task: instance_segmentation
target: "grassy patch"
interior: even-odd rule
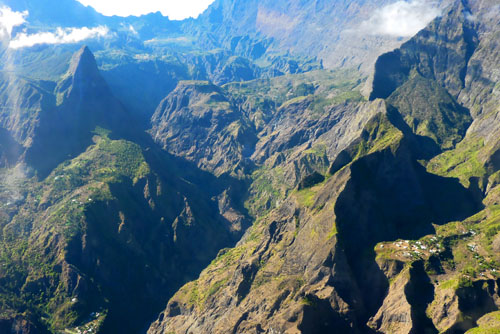
[[[307,188],[296,192],[295,195],[300,205],[310,208],[314,203],[315,196],[317,191],[313,188]]]
[[[284,170],[280,167],[271,168],[264,166],[254,172],[251,177],[253,181],[249,193],[250,191],[249,199],[245,202],[245,206],[254,217],[261,217],[274,208],[277,202],[285,197],[290,187],[285,181]]]
[[[372,154],[383,150],[390,147],[394,151],[398,146],[400,141],[403,137],[402,132],[392,125],[385,114],[379,113],[372,118],[366,125],[362,133],[359,141],[353,143],[348,149],[349,153],[352,158],[352,161],[359,159],[369,154]]]
[[[444,289],[442,290],[451,289],[456,290],[459,286],[459,282],[458,278],[455,277],[440,283],[438,286],[439,289]]]
[[[486,175],[486,171],[483,164],[479,158],[481,151],[485,148],[483,139],[467,139],[467,140],[460,142],[455,149],[445,152],[432,159],[427,166],[428,171],[435,174],[443,176],[459,178],[465,186],[469,185],[469,179],[472,177],[482,177]]]
[[[334,222],[330,231],[327,236],[327,240],[328,240],[332,238],[336,235],[337,235],[338,231],[337,230],[337,226],[335,222]]]
[[[466,334],[500,334],[500,310],[495,312],[489,313],[480,318],[477,322],[478,326],[467,331]]]

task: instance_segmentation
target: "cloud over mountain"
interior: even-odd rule
[[[41,32],[33,34],[21,33],[17,34],[10,42],[9,47],[15,49],[26,47],[31,47],[40,44],[59,44],[76,43],[88,39],[108,36],[110,32],[108,28],[104,26],[98,26],[100,27],[90,28],[85,27],[81,28],[69,28],[65,29],[61,28],[57,28],[55,32]]]
[[[410,1],[399,1],[376,10],[370,19],[361,24],[361,30],[365,33],[376,35],[386,35],[400,37],[409,37],[414,35],[428,24],[433,19],[440,15],[440,11],[435,2],[424,0],[414,0]]]
[[[28,15],[27,11],[22,12],[18,12],[12,11],[12,9],[6,6],[2,6],[4,7],[0,7],[0,38],[4,39],[5,38],[10,38],[14,27],[24,24]]]
[[[17,12],[6,6],[0,7],[0,39],[4,41],[12,49],[17,49],[25,47],[30,47],[41,44],[60,44],[77,43],[88,39],[105,37],[110,36],[110,32],[107,26],[73,28],[63,28],[59,27],[52,31],[42,31],[29,34],[25,28],[22,32],[15,33],[14,28],[28,23],[27,19],[29,15],[29,11]]]

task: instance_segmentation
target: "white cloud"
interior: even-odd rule
[[[29,15],[27,11],[21,12],[17,12],[13,11],[8,7],[4,6],[0,8],[0,38],[4,39],[5,38],[10,38],[14,27],[22,25],[26,22],[25,18]]]
[[[57,28],[55,32],[41,32],[33,34],[19,33],[10,41],[9,48],[16,49],[26,47],[31,47],[40,44],[57,44],[76,43],[88,39],[101,37],[105,37],[109,35],[109,29],[104,26],[98,26],[100,27],[90,28],[85,27],[81,28]]]
[[[108,28],[103,26],[92,28],[82,27],[84,28],[58,28],[53,32],[40,32],[29,35],[26,31],[20,32],[12,36],[13,28],[27,23],[28,11],[20,12],[16,12],[8,7],[4,6],[0,8],[0,39],[13,49],[17,49],[25,47],[31,47],[40,44],[53,44],[76,43],[88,39],[108,36],[110,32]]]
[[[399,1],[384,7],[375,11],[371,18],[360,25],[363,32],[375,35],[387,35],[397,37],[410,37],[414,35],[440,14],[440,10],[434,2],[427,0],[413,0],[409,1]]]
[[[133,15],[137,16],[159,11],[165,16],[167,16],[171,19],[178,20],[184,19],[190,17],[196,17],[206,9],[215,0],[143,0],[139,1],[135,0],[77,0],[81,3],[87,6],[91,6],[97,11],[105,15],[112,16],[112,15],[125,16]]]

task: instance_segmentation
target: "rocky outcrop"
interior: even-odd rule
[[[108,83],[116,97],[125,104],[130,111],[139,116],[145,127],[149,126],[149,120],[162,100],[177,87],[179,81],[191,80],[208,81],[220,86],[230,83],[249,81],[260,78],[272,78],[292,73],[302,73],[323,68],[321,64],[313,60],[307,61],[284,56],[277,56],[265,66],[260,66],[251,58],[238,56],[229,50],[219,49],[208,52],[176,52],[174,57],[165,58],[163,54],[150,54],[139,61],[133,56],[114,59],[114,54],[100,54],[100,61],[105,63],[102,69],[102,74]]]
[[[442,148],[450,149],[467,133],[461,147],[472,145],[479,140],[483,140],[484,144],[479,155],[480,164],[485,164],[487,159],[494,154],[498,141],[492,134],[498,132],[499,123],[495,107],[498,103],[498,95],[495,88],[498,80],[494,64],[498,54],[498,48],[491,40],[498,32],[498,6],[487,0],[482,1],[459,1],[441,17],[436,19],[427,27],[395,51],[382,55],[378,60],[376,65],[371,98],[388,98],[395,105],[408,104],[399,108],[410,126],[418,135],[427,132],[435,132],[431,136]],[[432,112],[429,120],[419,121],[408,113],[414,113],[423,105],[414,94],[421,91],[414,88],[416,77],[421,84],[425,80],[435,86],[432,90],[436,93],[426,96],[433,96],[427,101],[440,101],[438,106],[434,106],[432,110],[439,110],[442,116]],[[445,115],[450,108],[459,111],[460,118],[452,120]],[[456,138],[443,146],[445,137]],[[469,127],[469,112],[474,120]],[[480,173],[474,172],[475,177],[483,177]],[[448,166],[449,171],[456,167]],[[436,116],[443,119],[438,122]],[[453,155],[460,155],[457,150]],[[452,126],[445,125],[451,121]]]
[[[94,56],[85,46],[74,56],[67,73],[57,84],[43,83],[54,90],[36,94],[38,86],[25,84],[25,92],[32,95],[32,100],[23,101],[18,115],[5,112],[5,125],[14,125],[1,133],[24,145],[21,160],[36,170],[38,178],[27,172],[19,181],[14,180],[15,170],[2,171],[2,199],[11,196],[11,187],[16,190],[16,199],[0,206],[0,256],[1,314],[13,314],[7,319],[2,318],[1,325],[23,333],[33,333],[63,330],[83,325],[105,332],[138,332],[164,306],[164,302],[186,281],[194,278],[216,255],[221,248],[234,245],[247,226],[247,218],[239,209],[239,201],[234,194],[240,191],[240,183],[228,177],[220,179],[199,170],[191,163],[166,154],[134,126],[121,103],[114,98],[98,70]],[[3,146],[8,141],[2,141],[2,162],[9,168],[17,162],[18,155],[8,150],[18,146]],[[22,124],[8,121],[25,113],[34,119]],[[42,320],[41,311],[49,313],[48,321]],[[8,98],[12,87],[6,86],[4,97]],[[41,106],[37,113],[29,114],[37,106]],[[45,95],[51,104],[43,105]],[[22,141],[25,132],[31,136]]]
[[[233,245],[245,227],[245,217],[232,207],[230,201],[221,209],[216,199],[219,189],[228,189],[214,178],[186,165],[181,166],[156,148],[144,151],[136,144],[122,140],[112,140],[101,134],[94,137],[95,143],[82,154],[57,168],[42,182],[36,184],[36,189],[26,190],[26,201],[19,203],[18,214],[2,228],[1,258],[10,257],[0,272],[0,280],[4,289],[0,297],[5,304],[2,309],[17,315],[16,303],[20,303],[34,319],[42,308],[50,311],[53,329],[62,330],[85,323],[91,314],[100,313],[106,316],[98,319],[103,332],[136,332],[162,308],[164,302],[187,280],[192,279],[216,256],[219,249]],[[202,176],[204,184],[196,187],[198,180],[191,175]],[[232,212],[226,219],[221,213]]]
[[[2,74],[2,84],[0,90],[0,97],[2,104],[0,123],[3,138],[1,155],[12,164],[20,159],[35,169],[41,178],[47,176],[53,168],[69,157],[74,157],[84,151],[92,142],[92,132],[99,126],[115,132],[123,136],[125,131],[124,123],[130,121],[130,117],[119,101],[115,99],[99,72],[94,56],[87,47],[83,47],[72,58],[68,71],[59,83],[24,79],[12,74]]]
[[[466,131],[472,122],[469,110],[462,106],[442,87],[435,81],[425,79],[416,72],[414,72],[407,81],[400,87],[387,99],[387,103],[398,110],[413,133],[419,136],[430,137],[440,148],[445,150],[453,147],[464,138]]]
[[[219,87],[207,82],[192,82],[188,81],[180,83],[174,91],[162,101],[152,118],[153,127],[150,131],[154,140],[165,148],[170,153],[187,159],[196,162],[199,167],[219,174],[227,172],[243,172],[248,164],[245,160],[253,150],[257,138],[252,126],[240,111]]]
[[[0,81],[0,102],[2,106],[0,113],[0,130],[2,139],[0,151],[3,158],[3,165],[11,165],[15,163],[33,143],[36,131],[42,114],[53,108],[55,101],[49,90],[54,86],[49,84],[30,81],[21,78],[13,74],[2,74]]]

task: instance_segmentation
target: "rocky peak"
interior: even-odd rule
[[[86,94],[90,89],[98,92],[103,90],[108,91],[107,86],[100,74],[94,55],[87,46],[83,46],[80,50],[73,55],[67,72],[56,88],[56,92],[66,97],[70,97],[72,92],[74,91],[78,94]]]
[[[88,75],[99,75],[97,64],[95,58],[93,54],[87,46],[82,46],[79,51],[74,54],[71,60],[69,68],[68,73],[77,78],[85,74]]]
[[[180,94],[189,94],[194,97],[193,101],[196,101],[198,99],[209,99],[214,98],[218,101],[222,102],[223,101],[227,102],[227,98],[223,96],[224,94],[220,88],[212,83],[208,81],[181,81],[175,91],[177,96],[180,92]]]
[[[124,125],[129,122],[129,116],[121,103],[114,97],[105,80],[101,76],[94,57],[88,47],[84,46],[73,56],[67,72],[58,83],[55,89],[55,97],[57,105],[41,114],[39,123],[35,132],[32,144],[26,155],[27,162],[37,170],[40,176],[47,176],[54,167],[69,157],[73,157],[84,151],[92,143],[93,131],[98,127],[104,128],[116,133],[124,134],[126,131]],[[58,147],[58,151],[54,153],[54,147]]]

